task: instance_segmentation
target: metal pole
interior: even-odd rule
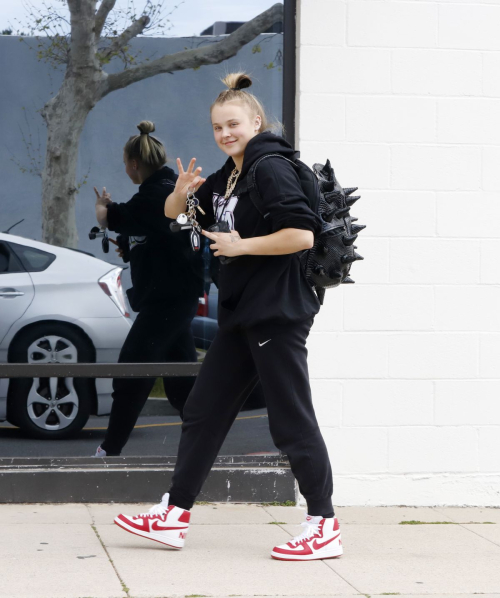
[[[296,82],[296,0],[284,0],[284,8],[283,71],[283,122],[285,129],[284,137],[293,147],[295,144],[295,116]]]

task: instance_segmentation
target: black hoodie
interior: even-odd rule
[[[294,167],[282,158],[268,158],[259,164],[256,173],[257,186],[265,209],[266,217],[261,216],[247,192],[237,195],[253,163],[264,154],[278,153],[290,159],[296,154],[292,147],[283,139],[267,131],[251,139],[246,148],[242,168],[235,191],[222,214],[228,177],[235,166],[233,159],[229,158],[221,169],[208,177],[196,194],[206,215],[197,214],[197,220],[205,229],[216,221],[225,220],[244,238],[268,235],[285,228],[305,229],[317,233],[321,230],[321,220],[310,208]],[[272,256],[260,256],[246,255],[220,267],[218,320],[220,328],[247,327],[266,321],[293,322],[305,320],[316,314],[319,309],[319,301],[305,277],[299,258],[300,253]]]
[[[130,260],[133,287],[126,292],[133,311],[139,311],[147,305],[156,304],[170,305],[174,306],[189,301],[194,301],[203,294],[203,275],[201,255],[193,253],[188,235],[180,233],[172,233],[169,227],[172,220],[165,217],[164,212],[165,199],[173,191],[177,176],[171,168],[164,166],[154,173],[139,186],[139,190],[127,203],[113,203],[108,206],[108,230],[120,233],[120,248],[125,249],[124,260]]]

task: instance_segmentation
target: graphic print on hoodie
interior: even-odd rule
[[[316,234],[322,229],[320,219],[310,208],[293,165],[280,158],[268,158],[261,163],[256,172],[256,180],[265,210],[266,218],[262,216],[254,205],[247,192],[239,192],[251,167],[262,155],[278,153],[292,160],[296,154],[292,147],[282,138],[265,131],[251,139],[246,148],[241,172],[234,193],[222,215],[221,212],[225,202],[224,197],[229,176],[235,166],[233,159],[229,158],[221,169],[209,176],[196,194],[206,215],[197,214],[197,220],[205,230],[217,220],[224,219],[244,238],[269,235],[284,228],[293,228],[309,230]],[[299,258],[300,252],[295,254],[266,256],[244,255],[226,265],[221,265],[219,277],[219,303],[218,318],[220,327],[250,326],[269,320],[280,322],[303,321],[315,315],[319,309],[318,299],[305,277]]]
[[[227,201],[224,196],[213,192],[213,210],[215,215],[214,220],[215,222],[223,221],[227,222],[231,230],[235,229],[235,225],[234,212],[239,198],[233,194]]]

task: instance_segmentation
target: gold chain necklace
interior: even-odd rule
[[[240,172],[239,172],[236,167],[231,173],[228,179],[227,185],[226,192],[224,199],[229,199],[237,183]]]

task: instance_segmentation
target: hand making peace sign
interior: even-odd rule
[[[196,160],[196,158],[192,158],[189,164],[187,171],[184,170],[181,160],[177,158],[177,163],[179,175],[173,193],[180,198],[185,199],[187,194],[188,190],[196,191],[205,181],[206,179],[201,177],[200,174],[203,168],[198,167],[193,171]]]
[[[106,206],[110,203],[112,203],[111,200],[111,194],[106,191],[106,187],[103,187],[102,196],[98,191],[97,189],[94,185],[94,189],[96,196],[96,206]]]

